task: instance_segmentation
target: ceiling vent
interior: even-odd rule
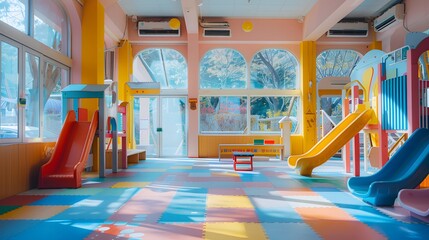
[[[161,36],[172,37],[176,37],[180,36],[180,28],[178,29],[173,29],[169,26],[169,22],[148,22],[140,21],[142,22],[138,22],[138,35],[141,36]]]
[[[335,25],[327,32],[327,36],[330,37],[367,37],[368,35],[368,23],[362,22],[340,22]]]
[[[203,31],[203,36],[206,37],[231,37],[231,30],[227,28],[204,28]]]
[[[375,19],[374,20],[374,30],[377,32],[381,32],[386,30],[393,25],[398,22],[402,22],[404,18],[404,4],[397,4]]]
[[[229,23],[227,22],[202,22],[204,21],[200,22],[200,26],[204,28],[227,28],[229,27]]]

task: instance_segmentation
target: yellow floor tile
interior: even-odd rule
[[[265,235],[264,231],[260,223],[246,223],[230,222],[228,223],[205,223],[204,232],[204,239],[209,240],[232,240],[241,239],[260,240],[269,239]]]
[[[63,211],[68,208],[70,207],[68,206],[24,206],[11,211],[6,213],[2,215],[0,215],[0,220],[15,220],[24,219],[22,220],[39,219],[37,220],[47,219]]]
[[[236,196],[220,195],[208,194],[207,197],[207,208],[251,208],[253,209],[254,207],[247,196]]]
[[[119,182],[113,185],[112,184],[112,188],[143,188],[147,186],[148,184],[148,182]]]

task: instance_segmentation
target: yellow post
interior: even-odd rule
[[[81,84],[104,84],[104,8],[98,0],[94,0],[90,1],[85,1],[83,8],[82,27],[82,75]],[[97,100],[91,99],[83,99],[81,102],[81,107],[88,109],[88,116],[92,116],[94,112],[98,109],[98,105]]]
[[[382,42],[380,41],[374,41],[368,46],[369,50],[375,50],[373,49],[382,50]]]
[[[100,4],[99,0],[92,0],[90,1],[85,1],[83,8],[82,27],[82,69],[81,84],[104,84],[104,7]],[[80,103],[80,107],[88,109],[88,116],[91,117],[98,108],[98,101],[95,99],[82,99]],[[98,171],[99,152],[98,151],[99,140],[95,139],[92,147],[94,164],[93,165],[93,170]]]
[[[127,90],[126,83],[131,81],[133,63],[132,48],[130,42],[127,40],[122,40],[118,52],[118,99],[121,101],[128,101],[127,118],[127,142],[128,140],[127,147],[133,149],[135,148],[133,121],[134,122],[133,118],[134,112],[134,101],[131,95],[127,94]]]
[[[303,146],[303,150],[304,152],[308,150],[316,144],[317,138],[317,133],[316,110],[317,106],[316,99],[317,101],[316,86],[317,85],[316,78],[316,45],[314,41],[305,41],[300,44],[301,55],[300,62],[301,68],[300,68],[302,96],[301,97],[302,101],[303,117],[303,139],[304,137]]]

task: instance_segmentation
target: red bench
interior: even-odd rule
[[[254,154],[250,152],[233,152],[233,156],[234,168],[235,171],[253,171],[253,158]],[[247,165],[250,167],[244,168],[237,168],[237,165]]]

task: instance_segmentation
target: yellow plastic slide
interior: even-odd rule
[[[300,175],[307,176],[311,175],[313,169],[321,165],[331,158],[335,153],[355,136],[370,120],[373,116],[374,112],[372,109],[365,109],[365,105],[359,105],[357,110],[346,117],[314,146],[306,153],[299,155],[293,155],[288,158],[288,165],[296,170]]]

